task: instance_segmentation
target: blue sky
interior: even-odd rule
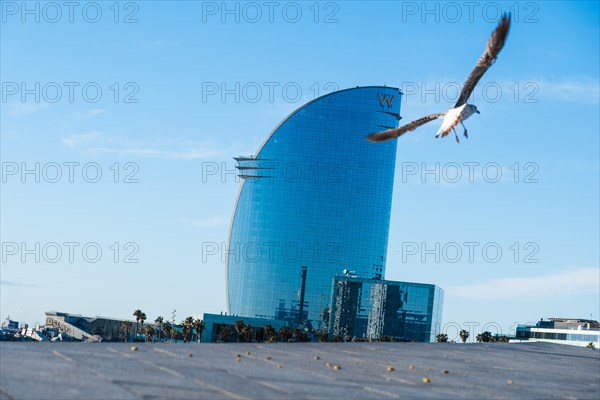
[[[290,112],[321,94],[358,85],[390,85],[403,89],[402,122],[450,107],[497,22],[500,9],[514,12],[510,36],[497,62],[482,79],[472,99],[482,113],[467,122],[470,138],[455,145],[453,138],[434,140],[434,123],[399,139],[386,278],[437,284],[445,289],[444,322],[450,336],[454,326],[510,330],[517,323],[533,322],[544,316],[600,318],[599,203],[599,36],[598,2],[475,2],[471,10],[461,2],[428,3],[416,2],[282,2],[228,3],[225,10],[221,2],[158,1],[77,3],[71,11],[60,3],[27,3],[29,14],[20,3],[3,1],[1,35],[2,253],[0,314],[31,323],[42,321],[45,309],[128,318],[139,307],[152,319],[177,311],[177,318],[225,310],[225,268],[221,255],[202,254],[208,243],[223,246],[240,183],[232,173],[235,155],[254,153],[269,132]],[[40,172],[23,175],[23,168],[36,169]]]

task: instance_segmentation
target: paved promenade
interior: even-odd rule
[[[510,344],[392,343],[226,344],[136,344],[138,351],[131,351],[132,344],[118,343],[34,343],[0,342],[0,399],[248,399],[398,399],[402,398],[479,399],[485,398],[536,399],[564,398],[573,399],[600,399],[600,351],[545,343]]]

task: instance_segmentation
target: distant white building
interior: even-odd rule
[[[550,318],[547,320],[541,319],[535,326],[527,325],[519,325],[516,330],[516,336],[514,341],[529,341],[548,342],[586,347],[591,341],[596,348],[600,348],[600,322],[593,320],[578,319],[568,318]]]
[[[2,329],[2,331],[18,331],[19,329],[19,325],[18,321],[11,320],[9,315],[9,317],[7,317],[5,321],[1,324],[0,329]]]
[[[123,328],[123,323],[127,320],[112,318],[95,316],[93,317],[67,313],[63,312],[47,311],[45,328],[50,330],[56,334],[61,333],[68,336],[72,339],[79,341],[95,341],[99,338],[106,342],[125,341],[125,334]],[[135,321],[131,323],[129,338],[126,340],[141,341],[146,340],[142,330],[143,326],[149,326],[153,327],[156,331],[156,325],[151,323],[145,323],[142,325]],[[52,332],[51,336],[54,337]]]

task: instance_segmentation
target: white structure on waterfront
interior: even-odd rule
[[[591,342],[596,348],[600,348],[600,325],[599,321],[581,319],[565,318],[550,318],[547,320],[541,319],[535,326],[521,325],[517,326],[515,341],[529,341],[548,342],[586,347]]]

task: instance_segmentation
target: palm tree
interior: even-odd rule
[[[478,334],[476,338],[477,342],[481,343],[482,342],[490,342],[492,337],[492,336],[491,332],[487,331],[485,332],[480,333],[482,334]]]
[[[165,336],[167,339],[171,337],[172,330],[172,326],[170,322],[168,322],[168,321],[164,323],[163,328],[165,335]]]
[[[155,322],[157,326],[158,336],[159,342],[160,340],[161,334],[162,332],[164,319],[162,316],[158,316],[155,320],[154,322]]]
[[[122,323],[122,327],[124,332],[125,339],[125,343],[129,341],[129,335],[131,330],[132,324],[130,321],[125,321]]]
[[[192,329],[193,317],[188,317],[179,324],[182,326],[182,334],[184,342],[185,343],[189,342],[191,338],[192,334]]]
[[[202,334],[205,327],[205,323],[203,320],[199,319],[195,319],[192,324],[193,327],[196,331],[197,338],[197,342],[201,342]]]
[[[483,338],[483,342],[490,342],[492,338],[492,333],[488,331],[486,331],[482,333]]]
[[[245,342],[251,342],[253,338],[253,335],[254,331],[250,325],[245,323],[242,329],[242,334]]]
[[[176,342],[178,339],[180,335],[179,334],[179,326],[175,324],[173,324],[171,331],[171,338],[173,342]]]
[[[289,327],[285,326],[284,326],[280,328],[279,333],[281,338],[283,342],[289,342],[292,336],[292,333]]]
[[[154,338],[155,331],[153,327],[149,325],[148,324],[145,328],[145,331],[146,341],[152,342],[153,336]]]
[[[182,329],[182,334],[184,342],[184,343],[188,343],[191,335],[191,327],[187,325],[183,324],[182,323],[183,328]]]
[[[146,314],[142,312],[140,316],[140,320],[141,324],[140,329],[140,334],[143,330],[144,324],[144,322],[147,318]]]
[[[266,340],[268,343],[272,343],[277,342],[278,338],[277,331],[269,324],[265,325],[263,329]]]
[[[469,337],[469,332],[466,330],[464,329],[459,332],[459,336],[464,344]]]
[[[189,342],[191,341],[192,331],[192,327],[194,319],[192,316],[188,316],[181,324],[183,325],[183,332],[184,342]]]
[[[229,325],[222,325],[220,333],[222,342],[228,342],[229,339],[231,335],[231,329]]]
[[[293,330],[293,335],[294,341],[299,342],[307,342],[309,341],[309,337],[308,334],[300,329],[297,328]]]
[[[448,338],[447,334],[443,333],[441,333],[436,336],[436,341],[439,342],[448,342]]]
[[[328,342],[329,338],[328,337],[328,332],[325,330],[321,330],[316,332],[316,337],[319,342]]]
[[[133,314],[136,318],[136,322],[138,325],[136,325],[136,335],[139,329],[139,325],[139,324],[141,316],[143,313],[140,309],[136,309],[133,313]]]
[[[245,325],[245,324],[243,320],[239,320],[235,322],[234,327],[237,333],[237,340],[238,342],[243,341],[243,333]]]

